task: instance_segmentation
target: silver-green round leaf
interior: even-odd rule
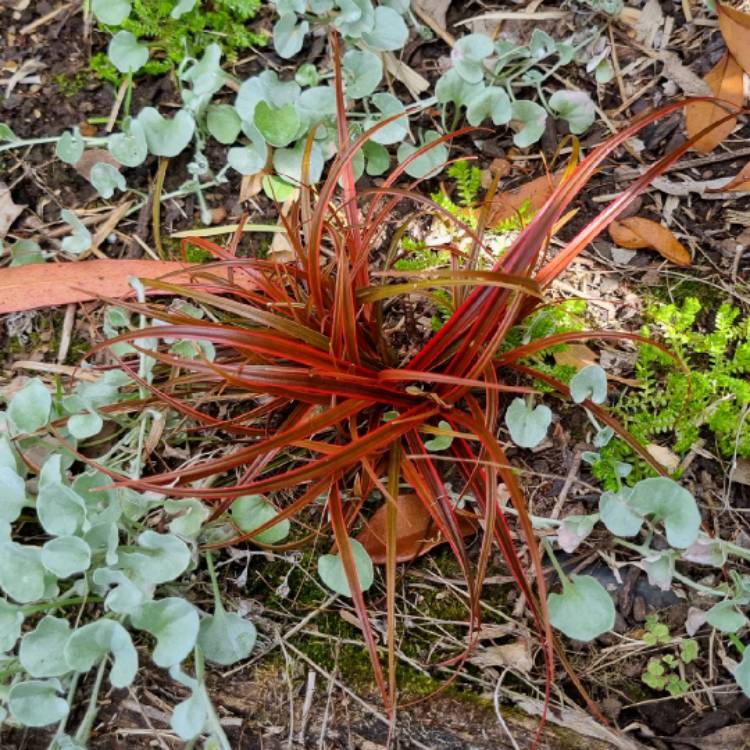
[[[319,556],[318,563],[318,574],[324,584],[337,593],[344,596],[352,597],[351,590],[342,559],[340,554]],[[353,539],[349,539],[361,590],[365,591],[370,588],[374,580],[374,568],[371,558],[361,543]]]
[[[565,583],[562,594],[551,593],[548,597],[548,607],[550,623],[568,637],[583,641],[591,641],[614,627],[616,613],[612,598],[599,581],[591,576],[580,576],[572,575],[569,583]]]
[[[130,72],[135,73],[148,61],[149,52],[147,47],[140,44],[135,36],[130,32],[122,30],[113,35],[108,47],[108,57],[117,70],[121,73],[125,74]]]
[[[533,448],[540,444],[546,436],[548,428],[552,420],[552,411],[546,406],[541,404],[532,409],[523,398],[515,398],[511,403],[506,412],[505,419],[511,438],[516,445],[525,448]]]
[[[72,631],[67,620],[48,615],[39,622],[34,630],[29,632],[23,637],[19,650],[19,660],[24,669],[34,678],[62,676],[70,671],[70,667],[65,659],[63,651]]]
[[[58,578],[62,579],[85,572],[91,565],[91,550],[88,544],[78,536],[61,536],[54,539],[49,540],[43,545],[41,555],[42,564],[51,573]]]
[[[274,507],[260,495],[248,495],[237,498],[232,504],[230,512],[233,520],[244,533],[250,532],[276,517],[278,514]],[[262,544],[277,544],[289,535],[290,527],[290,520],[284,519],[251,539]]]
[[[67,716],[69,712],[69,707],[67,701],[59,695],[63,690],[62,686],[58,680],[30,680],[16,683],[11,687],[8,696],[8,705],[11,714],[18,722],[27,727],[42,727],[57,723]]]
[[[228,666],[247,658],[251,653],[256,641],[256,629],[253,624],[236,613],[226,613],[223,608],[217,610],[214,615],[207,616],[201,621],[198,639],[198,644],[209,661],[224,666]]]

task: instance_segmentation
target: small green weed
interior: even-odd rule
[[[466,160],[459,160],[448,167],[447,174],[455,182],[451,193],[441,190],[431,194],[431,199],[451,215],[473,229],[477,229],[478,219],[477,207],[482,191],[480,169]],[[441,245],[432,248],[425,240],[416,240],[407,236],[401,240],[402,256],[392,264],[395,270],[413,272],[449,267],[452,254]],[[497,255],[493,258],[480,259],[480,268],[487,268],[500,257],[520,231],[533,216],[528,202],[521,207],[517,215],[508,218],[486,233],[487,243]],[[432,318],[432,330],[438,330],[454,310],[452,296],[445,290],[436,290],[431,298],[438,311]],[[461,239],[455,225],[451,227],[452,240],[460,245]]]
[[[701,302],[696,297],[688,297],[680,304],[661,304],[648,307],[644,314],[647,324],[642,331],[645,335],[658,334],[666,346],[680,356],[690,369],[690,379],[659,349],[646,345],[640,347],[634,374],[641,386],[626,393],[613,410],[629,431],[642,443],[653,443],[667,435],[673,436],[672,450],[683,455],[701,437],[710,437],[713,449],[726,458],[750,456],[750,383],[747,376],[750,371],[750,317],[743,317],[739,309],[729,304],[721,304],[710,322],[706,320]],[[607,461],[633,459],[632,452],[620,441],[614,441],[602,453],[602,462],[594,467],[594,474],[606,483],[610,480]],[[642,462],[637,461],[631,479],[635,481],[650,473]]]
[[[196,4],[193,10],[173,18],[174,0],[133,0],[131,14],[115,27],[104,25],[113,34],[116,28],[129,32],[142,42],[147,42],[152,53],[151,58],[142,68],[143,73],[154,75],[164,74],[177,67],[186,56],[199,57],[210,43],[218,43],[228,62],[236,62],[240,52],[253,46],[264,46],[268,36],[249,30],[248,24],[257,14],[261,6],[261,0],[214,0],[210,3]],[[105,51],[92,56],[91,68],[98,76],[116,85],[121,81],[123,76],[111,62]]]
[[[689,689],[689,684],[682,675],[684,671],[680,669],[695,660],[698,655],[698,642],[692,639],[682,639],[676,640],[671,637],[667,625],[659,621],[657,615],[649,615],[646,619],[646,631],[642,639],[649,646],[675,643],[675,652],[650,658],[642,675],[642,681],[654,690],[665,690],[675,697],[683,696]]]

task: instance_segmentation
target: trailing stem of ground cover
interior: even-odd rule
[[[657,176],[689,149],[693,139],[658,161],[571,240],[551,261],[543,262],[553,228],[607,156],[646,125],[686,105],[682,101],[645,115],[571,166],[540,211],[489,273],[476,267],[477,252],[453,275],[414,280],[412,290],[444,285],[457,289],[458,308],[443,326],[409,362],[397,362],[382,331],[382,298],[403,293],[405,285],[372,286],[370,268],[380,235],[398,205],[407,200],[436,211],[485,251],[483,237],[418,193],[418,183],[407,190],[394,187],[409,162],[396,168],[381,187],[364,193],[370,204],[361,207],[351,161],[372,134],[399,116],[389,118],[350,143],[338,59],[334,53],[341,151],[317,196],[303,184],[300,201],[284,221],[295,261],[284,265],[258,259],[242,259],[205,240],[198,243],[221,259],[218,265],[244,277],[241,285],[212,277],[210,266],[198,270],[194,285],[154,284],[178,292],[215,311],[218,322],[196,320],[153,305],[124,305],[165,323],[123,334],[96,347],[157,337],[211,342],[217,349],[216,361],[183,359],[158,351],[146,351],[176,376],[159,386],[148,385],[155,397],[206,427],[256,440],[227,454],[140,480],[120,478],[122,484],[215,503],[217,515],[243,494],[288,491],[296,498],[271,521],[232,542],[256,536],[280,521],[310,508],[322,494],[327,498],[326,511],[344,567],[380,692],[391,715],[396,708],[395,649],[396,531],[400,483],[408,482],[437,530],[447,540],[466,578],[470,605],[470,644],[459,663],[473,646],[479,622],[479,601],[493,543],[498,547],[530,608],[545,661],[545,709],[553,680],[555,641],[546,611],[547,594],[543,566],[522,489],[496,436],[503,407],[501,394],[523,390],[503,382],[506,371],[546,379],[517,361],[530,354],[528,347],[498,354],[510,330],[542,303],[542,290]],[[361,588],[349,536],[373,490],[380,490],[386,505],[387,679]],[[424,446],[423,433],[434,429],[439,420],[446,420],[453,430],[473,437],[454,439],[450,453],[465,483],[460,495],[474,497],[484,528],[477,564],[472,565],[453,501],[436,462]],[[270,397],[270,402],[227,420],[220,420],[187,403],[192,391],[205,404],[213,394],[226,391]],[[500,482],[507,488],[530,559],[534,583],[529,578],[498,496]],[[602,408],[584,403],[657,469],[662,469]],[[312,458],[283,471],[268,467],[290,447],[304,448]],[[236,471],[240,477],[230,486],[195,487],[199,480]],[[567,671],[594,713],[601,716],[559,648]],[[457,134],[449,134],[413,153],[414,159]],[[564,341],[606,336],[601,332],[566,334]],[[570,396],[561,382],[545,379],[563,397]],[[552,346],[564,340],[553,335],[537,345]],[[281,425],[271,429],[271,418],[283,413]],[[210,281],[214,294],[200,289]]]

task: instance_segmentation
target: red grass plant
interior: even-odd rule
[[[294,259],[285,263],[235,256],[239,231],[228,250],[198,238],[189,241],[210,251],[232,271],[229,280],[211,276],[211,263],[196,269],[194,284],[177,287],[162,280],[144,283],[177,292],[215,312],[212,320],[197,320],[150,304],[130,307],[165,322],[100,344],[151,337],[211,342],[217,351],[215,360],[177,358],[161,350],[148,352],[175,373],[164,387],[149,386],[153,394],[206,428],[243,439],[221,455],[139,480],[122,480],[122,484],[215,503],[215,518],[246,493],[275,493],[279,516],[238,540],[255,536],[283,518],[293,518],[325,495],[324,521],[329,523],[345,569],[378,686],[388,710],[395,709],[395,617],[399,484],[406,483],[453,552],[467,581],[472,631],[476,630],[482,586],[493,544],[498,546],[534,620],[544,658],[547,701],[552,681],[555,650],[584,696],[585,692],[555,642],[547,616],[545,577],[523,490],[497,436],[506,394],[532,391],[508,383],[521,375],[546,381],[563,397],[570,397],[566,386],[522,362],[545,347],[581,339],[621,339],[627,336],[604,331],[554,335],[500,354],[509,331],[544,302],[543,291],[600,232],[655,178],[690,148],[690,141],[656,162],[549,259],[548,248],[552,231],[602,162],[643,127],[685,105],[678,102],[645,115],[571,166],[538,213],[490,270],[479,270],[477,259],[484,247],[482,215],[475,232],[415,189],[396,187],[408,162],[397,167],[379,188],[357,192],[351,160],[382,123],[351,142],[337,65],[339,153],[318,193],[303,185],[299,202],[283,222]],[[396,210],[409,201],[453,224],[457,234],[471,238],[473,249],[464,254],[452,245],[453,269],[405,276],[405,283],[375,284],[373,275]],[[385,499],[387,668],[384,672],[357,574],[349,536],[363,518],[366,500],[377,489]],[[401,362],[383,331],[383,299],[398,295],[423,293],[436,286],[449,289],[457,306],[447,321],[411,358]],[[482,529],[477,557],[470,556],[455,503],[444,482],[446,465],[425,449],[424,435],[433,431],[445,419],[455,435],[449,450],[451,466],[463,479],[460,495],[473,498]],[[258,396],[256,407],[223,421],[198,407],[220,393]],[[611,426],[658,472],[663,468],[600,407],[587,401],[584,405]],[[515,512],[515,520],[506,517],[497,491],[504,484]],[[412,160],[457,135],[450,134],[414,153]],[[224,477],[210,486],[195,484],[210,477]],[[531,574],[522,560],[519,546],[529,555]],[[385,421],[384,413],[396,410],[398,417]]]

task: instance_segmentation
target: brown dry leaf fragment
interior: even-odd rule
[[[381,55],[387,72],[406,86],[413,98],[417,99],[425,91],[430,87],[430,82],[414,69],[398,58],[391,52],[386,52]]]
[[[544,175],[528,182],[513,190],[503,192],[496,195],[492,202],[488,220],[488,225],[492,228],[504,220],[516,215],[527,201],[532,212],[539,210],[563,177],[564,170],[559,170],[551,175]]]
[[[25,205],[15,204],[9,189],[5,183],[0,182],[0,241],[4,238],[13,223],[26,207]]]
[[[396,535],[396,562],[408,562],[428,552],[435,547],[447,541],[434,526],[431,517],[418,497],[418,495],[399,495]],[[386,507],[384,503],[373,515],[357,538],[365,548],[375,564],[386,564]],[[477,525],[468,515],[459,512],[459,520],[462,533],[466,536],[476,533]]]
[[[568,344],[565,349],[553,353],[556,364],[572,366],[579,370],[589,365],[598,364],[598,355],[590,348],[583,344]]]
[[[726,53],[704,78],[714,95],[739,107],[744,104],[743,70],[731,54]],[[705,128],[725,118],[728,113],[726,109],[710,102],[697,102],[686,107],[686,128],[688,137],[692,138]],[[736,118],[731,118],[721,125],[716,127],[697,141],[692,148],[700,153],[708,153],[730,135],[736,125]]]
[[[750,459],[746,458],[739,458],[737,461],[736,466],[731,475],[731,480],[745,485],[750,486]]]
[[[122,165],[115,159],[107,149],[90,149],[84,151],[78,162],[74,165],[74,169],[83,177],[89,181],[92,168],[98,163],[107,163],[114,167],[119,171]]]
[[[47,263],[4,268],[0,274],[0,314],[21,311],[92,300],[98,297],[123,297],[133,292],[128,280],[132,276],[144,278],[157,278],[167,274],[175,274],[166,278],[170,283],[181,284],[191,283],[191,276],[187,269],[201,268],[191,264],[167,261],[99,259],[95,260],[53,264]],[[226,269],[211,269],[211,275],[226,278]],[[234,283],[243,284],[244,275],[234,273]],[[149,290],[146,283],[147,293],[165,294],[165,292]],[[201,288],[210,286],[201,279]]]
[[[656,250],[663,256],[676,265],[687,266],[691,265],[691,257],[689,252],[677,239],[671,230],[652,220],[637,216],[627,218],[620,221],[612,221],[609,227],[609,233],[613,241],[622,247],[633,249],[644,248],[648,247]]]
[[[747,162],[738,174],[727,183],[718,188],[707,189],[707,192],[750,192],[750,162]]]
[[[671,473],[675,472],[679,466],[681,458],[667,447],[651,443],[645,446],[650,455],[658,461],[665,469]]]
[[[750,14],[746,13],[723,4],[718,4],[719,26],[728,49],[744,71],[750,74]]]
[[[500,667],[507,667],[516,672],[526,674],[530,672],[533,667],[533,660],[531,655],[528,641],[522,637],[512,642],[478,649],[469,659],[471,663],[481,668]]]

